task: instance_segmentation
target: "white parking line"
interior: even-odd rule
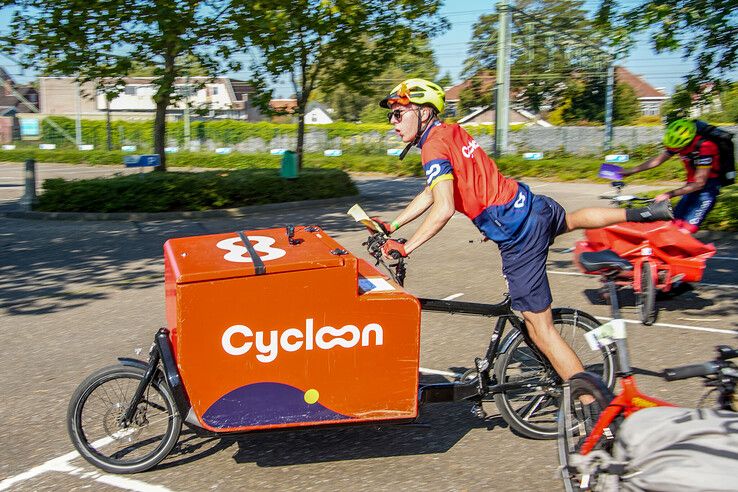
[[[710,283],[700,282],[695,285],[704,286],[732,289],[738,288],[738,285],[734,284],[718,284]],[[547,273],[559,275],[578,276],[592,276],[592,275],[579,272],[569,272],[563,271],[547,270]]]
[[[733,257],[721,256],[714,256],[710,259],[727,260],[734,261],[738,261],[738,258]]]
[[[448,296],[442,299],[443,300],[451,300],[455,299],[464,295],[463,293],[457,293]]]
[[[682,325],[666,323],[655,323],[651,326],[657,327],[674,328],[696,331],[701,331],[734,335],[738,333],[736,330],[729,330],[713,328],[694,326]],[[624,322],[628,323],[642,325],[641,321],[637,320],[623,319]],[[596,319],[604,321],[609,321],[614,318],[608,317],[594,316]]]
[[[68,462],[80,457],[79,453],[74,451],[48,461],[27,471],[0,481],[0,491],[8,490],[12,486],[28,480],[48,472],[60,472],[83,479],[89,479],[125,490],[137,492],[171,492],[166,487],[149,484],[139,480],[108,474],[96,472],[86,472],[83,468],[72,465]],[[104,446],[114,439],[107,437],[92,443],[92,447],[98,448]]]

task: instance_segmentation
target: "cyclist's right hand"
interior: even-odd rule
[[[383,221],[380,217],[376,216],[370,218],[379,225],[382,229],[385,234],[389,236],[390,235],[392,231],[392,227],[390,223]],[[372,231],[370,232],[374,232],[376,231]]]

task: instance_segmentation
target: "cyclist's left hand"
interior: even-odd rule
[[[385,257],[390,259],[394,259],[392,253],[397,252],[403,258],[408,256],[408,254],[405,250],[404,244],[395,240],[391,239],[386,241],[382,247],[382,251]]]
[[[665,200],[670,200],[671,196],[667,193],[663,193],[654,197],[654,201],[657,202]]]

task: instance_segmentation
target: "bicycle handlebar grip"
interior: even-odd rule
[[[678,367],[665,369],[663,376],[667,381],[673,381],[714,374],[718,373],[719,367],[715,362],[706,362],[699,364],[687,365]]]
[[[389,253],[392,258],[395,259],[401,259],[402,257],[402,255],[399,251],[395,250],[391,250]]]
[[[738,350],[726,345],[722,345],[717,348],[719,352],[721,360],[727,360],[732,359],[738,357]]]

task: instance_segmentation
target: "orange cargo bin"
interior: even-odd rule
[[[221,432],[313,425],[416,418],[417,414],[420,302],[363,260],[355,258],[318,227],[296,227],[292,242],[285,228],[280,228],[171,239],[164,244],[167,323],[177,365],[194,413],[203,429]]]

